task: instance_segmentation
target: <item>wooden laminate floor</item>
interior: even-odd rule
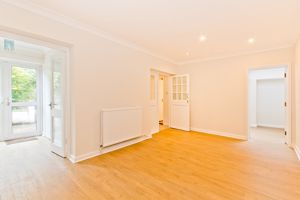
[[[0,200],[12,199],[25,200],[80,200],[125,199],[134,200],[153,199],[157,200],[164,199],[233,200],[300,200],[300,164],[293,151],[283,144],[268,143],[260,141],[241,141],[203,134],[168,129],[156,134],[153,138],[138,144],[73,165],[69,161],[64,160],[49,152],[47,143],[44,139],[8,144],[0,144]]]

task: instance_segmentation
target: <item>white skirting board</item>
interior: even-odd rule
[[[89,152],[89,153],[77,156],[72,155],[69,157],[67,158],[73,163],[77,163],[81,161],[87,160],[87,159],[95,157],[101,155],[101,151],[97,150],[99,151]]]
[[[257,124],[257,127],[261,127],[272,128],[284,129],[286,127],[279,125],[265,124]]]
[[[298,159],[300,160],[300,148],[295,145],[294,148],[294,150],[296,154]]]
[[[209,134],[214,135],[226,137],[237,139],[243,140],[247,140],[248,139],[247,136],[242,135],[233,133],[230,133],[218,131],[204,129],[200,129],[198,128],[192,127],[191,130],[196,132]]]
[[[102,148],[101,150],[101,154],[109,153],[110,152],[126,147],[131,145],[136,144],[145,140],[152,138],[151,134],[150,136],[144,136],[137,138],[121,143],[116,144],[111,146]]]
[[[144,136],[130,140],[120,143],[108,147],[104,147],[96,151],[81,155],[77,156],[71,155],[69,158],[69,160],[73,163],[77,163],[94,157],[107,153],[123,148],[129,146],[143,141],[148,139],[152,138],[151,134],[150,136]]]

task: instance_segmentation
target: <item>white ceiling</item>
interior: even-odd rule
[[[82,23],[87,24],[102,32],[108,32],[114,36],[138,45],[150,51],[178,62],[183,62],[196,59],[205,59],[229,56],[283,47],[294,44],[298,35],[300,34],[300,0],[108,0],[26,0],[55,11],[61,14],[72,18]],[[207,35],[207,40],[201,43],[197,40],[201,34]],[[255,37],[255,43],[251,45],[246,41],[251,37]],[[185,52],[191,52],[188,57]]]

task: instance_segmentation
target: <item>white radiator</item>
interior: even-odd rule
[[[103,147],[109,146],[129,140],[135,138],[142,136],[142,111],[141,107],[131,107],[127,108],[123,108],[103,109],[101,112],[101,143]]]

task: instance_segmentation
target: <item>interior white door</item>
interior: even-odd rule
[[[170,111],[169,104],[169,100],[170,102],[169,95],[169,90],[170,92],[169,83],[169,77],[167,76],[163,76],[164,78],[164,82],[163,86],[164,84],[163,95],[163,125],[168,126],[169,126],[169,109]]]
[[[0,62],[0,141],[1,141],[5,140],[8,133],[9,131],[10,133],[9,126],[8,117],[10,109],[10,99],[8,99],[8,95],[9,91],[8,86],[9,88],[9,81],[10,77],[8,76],[9,72],[9,63],[1,61]]]
[[[186,75],[176,75],[171,77],[171,95],[170,108],[171,110],[170,115],[171,113],[170,120],[170,127],[173,128],[179,129],[181,130],[190,131],[190,109],[189,90],[190,92],[189,83],[189,75],[185,74]]]
[[[290,124],[291,117],[289,115],[289,110],[291,107],[290,102],[287,101],[290,99],[289,83],[288,81],[290,77],[289,78],[288,70],[289,69],[285,68],[284,77],[284,86],[285,100],[284,104],[285,122],[285,143],[289,145],[291,145],[291,132],[289,122]]]
[[[159,77],[158,86],[158,98],[159,114],[159,121],[163,121],[164,119],[164,77],[162,76]]]
[[[52,100],[50,104],[49,105],[51,109],[52,123],[52,128],[51,145],[52,151],[62,157],[66,157],[65,143],[64,122],[64,106],[63,101],[64,103],[63,92],[63,75],[62,77],[63,62],[59,60],[54,60],[52,64],[52,74],[51,72],[52,80]]]
[[[159,132],[159,116],[158,111],[159,113],[158,98],[158,85],[159,73],[157,72],[151,71],[150,78],[150,104],[149,109],[151,125],[150,133],[153,134]]]

